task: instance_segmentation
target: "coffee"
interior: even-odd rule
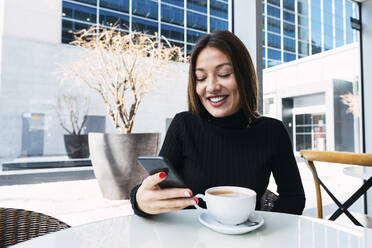
[[[240,197],[247,196],[247,194],[240,192],[229,190],[217,190],[209,192],[208,191],[209,194],[218,196],[229,197]]]

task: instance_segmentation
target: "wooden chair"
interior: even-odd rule
[[[65,229],[71,227],[63,222],[57,219],[47,215],[40,213],[21,209],[7,208],[0,208],[0,247],[7,247],[32,238],[44,235],[45,234]]]
[[[314,161],[334,163],[343,164],[347,164],[361,166],[367,166],[372,167],[372,154],[364,154],[341,152],[327,152],[321,151],[301,150],[300,153],[307,163],[309,168],[312,172],[315,185],[316,194],[317,202],[317,218],[323,218],[322,198],[320,186],[324,187],[323,188],[336,204],[339,209],[328,219],[334,220],[344,213],[348,216],[353,223],[357,225],[361,225],[350,213],[347,209],[361,196],[372,186],[372,177],[368,180],[343,204],[340,203],[329,190],[320,179],[314,164]]]

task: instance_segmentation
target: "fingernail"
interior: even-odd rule
[[[195,205],[199,204],[198,203],[198,199],[196,198],[192,199],[195,201]]]
[[[193,194],[189,191],[185,191],[185,196],[187,197],[191,197],[192,195]]]
[[[166,177],[166,173],[164,172],[160,172],[159,175],[160,178],[162,179]]]

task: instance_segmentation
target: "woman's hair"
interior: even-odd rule
[[[199,97],[196,92],[196,81],[195,70],[197,57],[204,48],[210,47],[217,48],[227,56],[231,61],[240,97],[240,107],[248,119],[249,120],[258,116],[257,108],[258,104],[258,87],[257,78],[253,63],[247,49],[241,40],[231,32],[227,31],[217,31],[206,35],[198,40],[191,54],[189,71],[188,92],[188,103],[189,111],[203,118],[207,116],[207,111],[202,104]]]

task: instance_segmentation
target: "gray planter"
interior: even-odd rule
[[[93,133],[89,133],[89,143],[90,157],[92,162],[94,173],[98,181],[99,186],[104,197],[112,200],[125,199],[129,199],[130,190],[136,185],[142,182],[143,179],[148,175],[141,165],[138,164],[137,159],[138,156],[152,156],[157,155],[159,146],[160,137],[160,133],[126,134],[115,134]]]

